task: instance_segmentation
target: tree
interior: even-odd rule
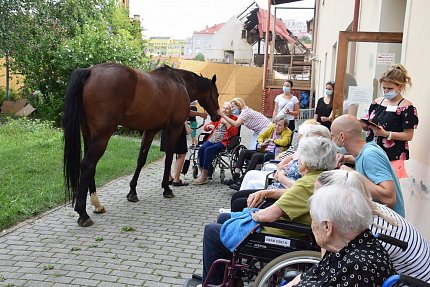
[[[205,61],[205,57],[203,53],[199,52],[194,58],[194,60],[199,61]]]
[[[137,68],[145,68],[148,62],[144,54],[144,43],[141,37],[141,29],[138,25],[131,23],[126,10],[118,5],[115,0],[0,0],[10,5],[8,12],[21,8],[18,19],[9,17],[6,22],[0,19],[0,30],[19,36],[7,39],[0,43],[9,49],[9,54],[13,54],[12,69],[23,74],[25,78],[25,93],[32,95],[28,98],[36,108],[40,116],[60,123],[64,96],[69,77],[73,70],[104,62],[111,62],[120,63]],[[24,8],[9,3],[20,2],[25,3]]]
[[[307,43],[308,44],[312,43],[312,41],[310,35],[304,35],[302,36],[301,36],[299,40],[303,43]]]

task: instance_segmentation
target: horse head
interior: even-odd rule
[[[218,101],[219,93],[216,84],[216,75],[213,76],[211,80],[202,76],[200,76],[192,72],[185,70],[179,69],[175,69],[180,75],[184,81],[187,91],[189,95],[190,101],[198,100],[199,104],[207,111],[210,116],[212,121],[217,121],[220,117],[217,111],[220,109]]]
[[[211,82],[210,92],[208,97],[206,97],[206,106],[204,106],[205,110],[208,112],[211,117],[211,121],[215,121],[219,120],[220,116],[218,113],[219,108],[220,109],[218,101],[219,95],[219,93],[216,84],[216,75],[213,75]],[[202,105],[203,107],[203,102]]]

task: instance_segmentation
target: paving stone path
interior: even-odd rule
[[[79,227],[76,222],[78,216],[70,206],[60,207],[0,234],[0,286],[92,286],[103,287],[126,286],[180,286],[194,273],[201,274],[202,258],[202,238],[204,225],[215,221],[219,207],[228,208],[233,190],[221,184],[218,177],[208,184],[202,186],[174,187],[175,199],[163,199],[160,185],[162,176],[163,162],[158,161],[144,167],[141,173],[137,190],[140,201],[136,203],[127,202],[126,197],[131,175],[113,181],[99,189],[98,193],[101,201],[107,208],[107,214],[93,214],[88,204],[88,211],[95,224],[86,228]],[[242,127],[242,137],[249,140],[250,132]],[[192,180],[190,169],[187,175],[188,182]]]

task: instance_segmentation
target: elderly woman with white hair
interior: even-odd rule
[[[267,172],[264,173],[264,177],[259,180],[251,181],[251,184],[256,185],[256,188],[246,188],[234,193],[231,199],[231,211],[234,212],[241,211],[248,206],[250,201],[256,200],[257,204],[261,203],[261,202],[265,196],[267,204],[270,204],[276,201],[283,193],[294,185],[296,181],[300,179],[303,175],[303,174],[299,172],[299,166],[300,146],[306,138],[315,138],[322,137],[329,140],[330,138],[330,133],[328,129],[321,125],[303,124],[299,127],[300,137],[298,146],[299,148],[294,154],[288,157],[280,163],[277,171],[274,177],[276,182],[267,189],[263,189]],[[317,153],[311,154],[312,157],[316,159],[320,155],[319,150]],[[331,170],[333,167],[328,168],[325,167],[321,170]],[[253,205],[250,207],[254,207],[257,205]]]
[[[329,139],[331,138],[330,131],[325,127],[313,120],[309,120],[300,125],[298,132],[298,142],[294,152],[280,161],[278,165],[273,164],[275,172],[274,176],[275,182],[270,188],[288,188],[292,186],[296,180],[302,176],[298,172],[298,155],[297,148],[301,139],[308,137],[317,137],[321,136]],[[246,173],[240,187],[240,190],[254,190],[263,189],[265,186],[267,174],[274,172],[269,167],[269,170],[251,170]],[[234,195],[238,198],[243,197],[240,193]]]
[[[364,194],[353,187],[346,188],[342,185],[332,185],[318,188],[310,199],[310,212],[312,219],[312,231],[319,246],[326,250],[321,261],[286,285],[289,286],[381,286],[386,279],[396,273],[389,256],[387,252],[377,239],[372,234],[368,227],[372,224],[372,211]]]
[[[363,175],[355,171],[335,170],[321,173],[315,187],[336,184],[342,185],[348,189],[351,187],[364,194],[368,204],[372,211],[373,217],[373,221],[369,228],[373,234],[384,234],[409,243],[406,251],[399,247],[385,242],[381,242],[382,246],[387,250],[394,267],[399,274],[408,275],[421,280],[430,284],[430,245],[415,227],[404,218],[394,211],[386,206],[373,201],[370,193],[366,188],[366,180]]]
[[[324,171],[333,169],[336,164],[336,155],[337,149],[335,145],[331,140],[320,137],[318,138],[309,138],[303,139],[299,147],[299,171],[303,175],[301,179],[297,180],[291,188],[283,191],[273,198],[279,198],[272,206],[257,211],[250,214],[254,222],[273,222],[282,219],[310,225],[311,220],[309,212],[308,201],[309,197],[313,194],[314,186],[318,176]],[[221,258],[230,259],[232,254],[229,248],[225,246],[220,237],[222,224],[218,223],[205,225],[203,240],[203,281],[204,281],[213,262]],[[223,277],[223,270],[222,266],[218,266],[209,280],[209,284],[220,284]],[[287,236],[292,236],[292,234],[286,231],[272,228],[263,228],[262,232]],[[223,213],[225,221],[230,213]],[[252,207],[257,205],[256,201],[249,205]]]

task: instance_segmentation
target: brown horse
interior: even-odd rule
[[[95,175],[97,163],[105,151],[110,137],[117,129],[118,125],[122,125],[132,129],[144,131],[136,169],[130,184],[130,190],[127,196],[128,201],[138,201],[136,190],[137,182],[140,172],[146,161],[147,155],[154,136],[161,129],[166,129],[168,141],[166,147],[165,169],[162,182],[163,196],[169,198],[174,196],[172,191],[169,187],[168,182],[173,156],[173,148],[178,139],[190,110],[190,101],[198,100],[200,104],[210,115],[212,120],[218,120],[218,98],[219,94],[216,85],[216,75],[210,80],[189,71],[164,67],[157,69],[152,72],[146,73],[118,64],[100,64],[86,69],[77,69],[72,73],[65,98],[63,123],[64,127],[64,175],[67,194],[75,205],[75,211],[79,214],[78,225],[83,226],[89,226],[93,223],[86,211],[86,203],[87,193],[89,189],[91,204],[95,207],[94,212],[99,213],[105,212],[105,208],[100,203],[96,194]],[[81,161],[81,142],[80,137],[81,131],[84,144],[84,156]]]

